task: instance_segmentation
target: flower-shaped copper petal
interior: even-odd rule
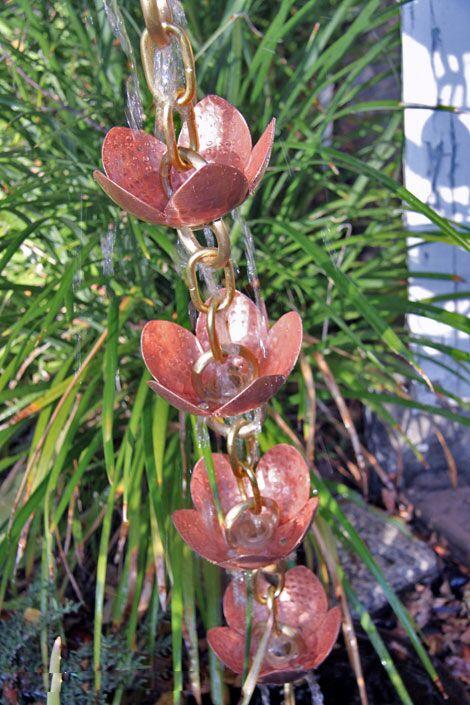
[[[260,671],[260,680],[264,682],[284,682],[298,678],[307,671],[318,666],[329,654],[337,638],[341,620],[341,613],[338,607],[328,610],[327,599],[321,584],[314,574],[302,565],[286,571],[284,588],[279,598],[278,620],[280,624],[296,629],[302,638],[304,650],[289,662],[281,667],[276,668],[265,660]],[[224,596],[224,614],[229,626],[212,628],[208,633],[208,641],[218,657],[234,672],[241,673],[243,668],[245,641],[246,592],[244,583],[237,579],[231,582]],[[253,600],[253,626],[266,623],[268,614],[267,607]]]
[[[183,172],[172,171],[170,179],[174,191],[170,199],[163,189],[160,174],[160,161],[167,147],[155,137],[144,132],[122,127],[112,128],[103,141],[102,158],[105,174],[95,170],[94,177],[109,197],[125,210],[146,221],[177,227],[184,225],[196,227],[215,220],[242,203],[259,182],[267,166],[274,136],[274,120],[269,125],[252,151],[251,135],[243,117],[236,108],[218,96],[207,96],[195,106],[195,110],[201,153],[207,163],[197,170],[193,169]],[[187,128],[184,123],[179,140],[181,146],[188,146]]]
[[[254,304],[245,296],[237,292],[233,302],[227,309],[216,314],[216,324],[222,344],[234,343],[246,346],[256,357],[259,365],[258,376],[249,384],[231,398],[215,403],[199,397],[193,385],[192,369],[197,357],[208,347],[205,315],[200,315],[195,336],[173,323],[152,321],[144,327],[141,340],[142,356],[155,381],[149,383],[154,390],[179,409],[203,416],[230,416],[244,413],[264,404],[281,387],[297,360],[302,340],[302,325],[300,317],[296,312],[287,313],[267,332],[265,319]]]
[[[171,515],[175,526],[186,543],[195,551],[210,561],[227,568],[257,568],[277,561],[292,552],[301,541],[310,524],[318,503],[316,498],[309,499],[310,482],[308,469],[301,455],[291,446],[282,443],[268,451],[259,461],[256,473],[262,496],[277,501],[280,510],[279,525],[271,539],[264,545],[248,551],[236,550],[226,541],[224,533],[218,522],[215,505],[204,461],[200,459],[194,469],[191,481],[191,494],[195,508],[178,510]],[[212,454],[222,513],[227,514],[231,508],[244,501],[226,455]],[[247,492],[251,497],[251,488],[247,487]]]
[[[144,132],[122,127],[111,128],[105,138],[102,149],[102,160],[106,175],[98,171],[94,171],[94,177],[112,200],[125,210],[146,221],[176,227],[183,225],[196,226],[219,218],[244,200],[249,188],[245,175],[234,166],[224,163],[209,163],[196,171],[184,172],[180,185],[169,199],[164,191],[160,176],[161,159],[166,150],[165,145],[153,136]]]
[[[209,95],[202,99],[195,107],[196,121],[200,142],[200,153],[209,161],[228,164],[240,169],[244,174],[247,180],[250,193],[253,193],[263,176],[269,163],[275,132],[275,118],[272,119],[253,148],[250,131],[243,116],[235,107],[219,96]],[[178,142],[182,146],[189,146],[188,131],[184,122]]]
[[[244,118],[236,108],[221,97],[214,95],[208,95],[196,104],[194,109],[197,129],[199,138],[199,153],[208,161],[213,161],[217,163],[229,164],[244,172],[252,154],[252,143],[250,131]],[[178,140],[178,145],[189,148],[188,124],[184,121]]]

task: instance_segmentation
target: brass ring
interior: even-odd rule
[[[258,364],[257,360],[251,351],[247,348],[243,346],[233,344],[235,345],[222,345],[221,347],[222,353],[225,359],[228,355],[237,355],[245,359],[252,364],[254,371],[254,378],[257,374],[258,370]],[[198,375],[202,374],[202,373],[209,363],[215,361],[215,357],[210,349],[198,357],[194,364],[193,369],[194,373]]]
[[[243,475],[245,477],[249,480],[252,490],[254,503],[253,512],[258,515],[261,512],[263,504],[263,499],[261,495],[255,473],[253,469],[249,465],[241,464]],[[273,502],[275,503],[277,507],[277,503]]]
[[[220,363],[224,361],[226,357],[221,347],[217,331],[215,314],[217,313],[219,302],[222,301],[220,292],[213,295],[210,300],[207,316],[206,326],[209,340],[210,350],[215,361]]]
[[[164,45],[156,42],[149,28],[143,30],[140,43],[141,57],[147,84],[155,102],[160,102],[161,97],[155,87],[154,64],[155,52],[169,44],[168,33],[173,34],[179,42],[185,77],[185,86],[177,89],[174,101],[174,106],[181,108],[191,105],[196,97],[196,82],[194,60],[191,44],[187,34],[181,27],[170,22],[160,22],[162,36],[165,40]],[[194,136],[194,125],[190,126],[189,121],[194,122],[194,116],[191,116],[188,121],[189,132]],[[152,32],[155,28],[157,24],[152,24]]]
[[[254,497],[250,497],[230,509],[225,516],[224,521],[224,528],[226,532],[230,532],[236,521],[242,513],[248,510],[259,514],[263,506],[276,512],[279,517],[279,508],[276,502],[270,498],[260,496],[260,508],[258,512],[255,511],[255,505],[256,503]],[[279,596],[273,593],[275,599],[277,596]]]
[[[261,570],[257,570],[253,575],[253,593],[256,600],[262,605],[266,605],[271,592],[274,599],[278,598],[282,592],[285,586],[285,572],[278,572],[269,575],[275,575],[278,579],[277,585],[269,584],[266,596],[261,593],[259,589],[258,580],[259,574],[264,572]]]
[[[238,454],[237,441],[238,438],[242,438],[241,434],[241,430],[245,428],[250,423],[246,420],[242,418],[230,426],[227,436],[227,451],[232,469],[236,477],[240,474],[238,468],[243,466]]]
[[[209,310],[209,306],[203,300],[200,293],[199,288],[196,269],[198,264],[205,264],[210,267],[217,256],[217,249],[213,248],[203,248],[190,257],[187,266],[188,287],[191,299],[196,309],[200,312],[207,314]],[[224,289],[224,296],[218,307],[219,311],[223,310],[231,304],[235,293],[235,275],[232,263],[230,260],[224,265],[224,275],[225,280]]]
[[[173,23],[173,17],[171,9],[167,0],[140,0],[144,20],[147,30],[155,45],[159,48],[167,46],[170,41],[166,31],[163,26],[163,22],[168,23]]]
[[[208,417],[206,421],[207,425],[216,433],[221,436],[227,437],[231,427],[227,424],[219,417],[212,416],[214,417]],[[239,432],[239,436],[241,439],[245,439],[252,435],[258,434],[261,430],[261,421],[256,420],[251,422]]]
[[[219,268],[224,266],[231,256],[231,248],[230,237],[228,229],[223,220],[220,219],[209,224],[208,226],[214,233],[217,245],[217,250],[218,254],[216,258],[210,260],[210,265],[213,268]],[[192,255],[201,250],[202,248],[194,233],[193,229],[187,226],[183,226],[177,230],[181,242],[189,254]]]
[[[180,171],[189,171],[191,168],[200,169],[208,163],[195,149],[182,147],[177,144],[174,126],[173,112],[173,108],[169,101],[166,101],[163,106],[163,112],[162,117],[164,137],[167,150],[162,159],[160,166],[160,172],[163,186],[168,196],[171,195],[171,187],[169,183],[169,173],[171,166]]]
[[[182,107],[189,105],[194,99],[196,95],[196,77],[195,72],[194,57],[190,40],[185,30],[178,25],[168,22],[162,21],[161,26],[166,33],[173,34],[179,42],[184,69],[185,79],[185,88],[179,92],[175,102],[177,106]]]
[[[175,142],[170,151],[167,147],[167,151],[163,156],[160,163],[160,176],[163,189],[167,197],[171,198],[173,192],[170,181],[170,174],[172,165],[178,169],[172,161],[176,153],[180,163],[184,165],[184,170],[188,170],[192,168],[198,169],[207,164],[206,160],[199,154],[191,149],[188,148],[178,147]]]

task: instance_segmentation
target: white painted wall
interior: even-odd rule
[[[415,0],[402,8],[403,100],[406,105],[428,106],[405,109],[405,138],[404,177],[406,187],[442,215],[460,224],[470,226],[470,0]],[[410,277],[410,297],[418,300],[446,293],[470,290],[470,255],[463,250],[440,243],[423,243],[416,233],[432,228],[422,215],[410,212],[405,215],[406,226],[417,235],[410,236],[409,267],[411,272],[445,272],[465,281],[447,281]],[[463,381],[435,363],[439,360],[454,369],[459,369],[450,358],[427,347],[415,351],[430,357],[433,361],[420,358],[421,365],[431,379],[459,396],[470,398],[470,377]],[[411,314],[408,319],[410,332],[470,352],[470,336],[456,331],[445,325]],[[441,303],[445,308],[468,316],[470,312],[470,298]],[[456,114],[432,109],[436,105],[449,106],[460,109]],[[417,390],[418,396],[424,396],[425,392]]]

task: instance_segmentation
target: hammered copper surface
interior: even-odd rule
[[[195,109],[196,122],[199,139],[199,150],[201,155],[209,161],[220,163],[230,164],[243,172],[250,159],[252,151],[252,143],[250,131],[244,118],[238,110],[224,99],[215,95],[208,95],[196,104]],[[178,140],[179,146],[189,147],[189,140],[186,122],[184,122]]]
[[[256,474],[259,488],[262,494],[268,496],[276,501],[280,509],[281,521],[287,521],[301,510],[309,499],[310,491],[310,477],[309,470],[301,454],[293,447],[286,444],[279,444],[267,451],[260,460],[257,466]]]
[[[273,118],[254,147],[248,163],[246,167],[245,172],[249,185],[250,193],[254,192],[262,178],[265,172],[269,162],[275,133],[275,119]]]
[[[307,671],[317,666],[327,657],[337,638],[341,620],[341,612],[338,606],[328,611],[327,599],[320,582],[316,576],[304,566],[296,566],[285,573],[285,586],[279,598],[279,622],[299,630],[304,646],[304,651],[280,668],[275,668],[265,661],[262,666],[259,679],[263,682],[285,682],[299,678]],[[229,627],[219,627],[208,631],[208,640],[216,655],[232,670],[238,673],[242,673],[245,635],[246,590],[243,582],[237,578],[231,582],[226,591],[223,603],[224,614]],[[267,608],[254,601],[253,606],[253,629],[259,624],[265,624],[268,614]]]
[[[144,361],[149,371],[161,386],[168,388],[177,395],[197,405],[198,399],[193,387],[191,377],[192,368],[201,353],[201,349],[195,337],[186,329],[172,322],[155,320],[149,322],[144,326],[141,337],[141,350]]]
[[[195,226],[217,220],[226,213],[242,203],[246,196],[247,190],[247,181],[243,173],[230,165],[209,163],[200,169],[193,171],[171,197],[164,211],[167,222],[175,227],[183,225]]]
[[[209,400],[199,397],[193,386],[193,365],[203,348],[207,343],[206,316],[202,313],[196,327],[196,336],[174,323],[153,321],[146,325],[142,334],[142,353],[144,360],[156,383],[152,388],[157,389],[162,396],[179,409],[204,416],[233,416],[255,409],[269,400],[282,385],[296,361],[302,338],[302,327],[300,317],[294,312],[284,315],[273,327],[270,333],[265,334],[265,323],[256,306],[237,291],[233,302],[227,309],[217,313],[217,329],[226,344],[243,342],[260,361],[261,374],[231,399]],[[267,340],[265,351],[263,340]],[[262,331],[257,335],[256,330]]]
[[[124,210],[142,220],[149,223],[153,223],[168,224],[163,213],[137,198],[96,169],[93,173],[93,177],[112,201]]]
[[[297,312],[292,311],[283,315],[274,325],[269,331],[267,351],[267,357],[262,366],[262,374],[267,375],[276,375],[280,374],[286,377],[290,374],[296,362],[299,355],[303,337],[302,320]]]
[[[219,565],[223,565],[227,554],[227,548],[219,528],[213,526],[209,527],[203,518],[202,514],[195,510],[191,509],[180,509],[172,513],[172,520],[175,527],[185,542],[189,545],[192,550],[201,555],[209,561]]]
[[[236,550],[228,544],[218,524],[215,505],[204,460],[199,460],[194,469],[191,480],[191,495],[196,510],[180,510],[173,514],[173,520],[183,539],[197,552],[208,560],[229,568],[255,568],[275,562],[292,552],[301,540],[309,526],[318,503],[317,498],[309,499],[309,475],[307,467],[298,452],[283,444],[272,449],[259,462],[260,471],[259,482],[262,496],[271,499],[278,499],[281,507],[280,522],[273,536],[262,545],[250,549]],[[222,454],[213,454],[214,471],[223,515],[243,500],[227,456]],[[246,488],[248,496],[253,496],[248,482]],[[197,533],[192,532],[192,526],[197,526]]]
[[[246,296],[237,291],[231,304],[226,311],[217,312],[215,317],[217,334],[222,345],[233,343],[248,347],[260,363],[267,351],[268,335],[267,322],[265,317],[254,302]],[[204,350],[209,350],[209,342],[207,332],[207,314],[201,314],[198,318],[196,328],[196,334]]]
[[[240,674],[243,672],[244,650],[244,639],[242,635],[226,627],[215,627],[207,631],[207,639],[211,648],[222,662],[234,672]]]
[[[229,510],[243,499],[239,489],[238,484],[231,468],[229,460],[227,455],[219,453],[212,453],[215,475],[221,507],[224,514],[228,513]],[[213,495],[205,465],[204,459],[201,458],[196,464],[192,474],[190,486],[191,497],[195,508],[202,513],[214,505]]]
[[[102,146],[102,162],[107,177],[140,200],[160,211],[164,209],[168,200],[161,189],[154,187],[160,180],[160,166],[162,157],[166,150],[165,145],[153,136],[143,131],[138,131],[123,127],[114,127],[107,133]]]
[[[244,118],[234,106],[217,96],[207,96],[195,106],[196,121],[200,144],[200,153],[207,163],[200,168],[181,172],[171,169],[170,178],[173,192],[170,196],[164,191],[160,175],[160,164],[167,147],[156,138],[144,132],[122,127],[112,128],[105,137],[102,149],[102,158],[105,174],[95,170],[94,178],[112,200],[125,210],[143,220],[175,227],[188,226],[197,227],[218,219],[242,203],[260,180],[268,164],[274,133],[274,120],[270,123],[253,150],[250,132]],[[188,146],[188,131],[184,123],[178,142],[182,146]]]

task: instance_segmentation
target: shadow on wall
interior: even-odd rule
[[[418,105],[452,107],[462,112],[453,113],[442,110],[408,109],[405,114],[406,154],[405,176],[408,188],[443,215],[461,223],[470,222],[470,45],[468,41],[468,29],[470,25],[470,2],[466,0],[416,0],[402,9],[403,47],[404,102]],[[410,226],[425,225],[426,221],[411,215],[407,221]]]
[[[468,41],[468,29],[470,25],[470,0],[416,0],[402,7],[403,87],[403,102],[423,107],[405,109],[405,160],[404,167],[405,185],[414,194],[442,215],[463,225],[470,225],[470,45]],[[417,237],[410,237],[408,259],[410,272],[422,275],[410,278],[410,297],[417,301],[438,296],[444,297],[435,303],[448,311],[468,315],[470,311],[470,300],[462,293],[468,290],[470,279],[470,256],[461,250],[443,243],[423,243],[418,236],[420,230],[432,228],[424,216],[411,212],[406,214],[406,225]],[[422,344],[416,348],[416,354],[429,378],[460,397],[470,397],[470,375],[455,361],[433,347]],[[412,335],[470,352],[470,340],[468,335],[439,321],[413,314],[407,318]],[[432,395],[418,389],[415,393],[425,401],[433,401]],[[427,272],[451,275],[445,279],[423,277]],[[455,107],[456,112],[430,108],[429,106]]]

